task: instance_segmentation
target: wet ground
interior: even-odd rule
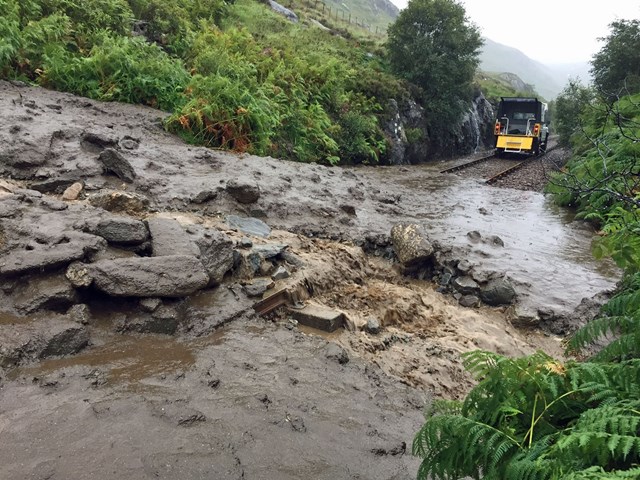
[[[220,226],[236,241],[247,235],[228,226],[228,214],[259,218],[272,228],[267,241],[284,243],[304,262],[286,283],[311,285],[314,295],[307,300],[342,311],[360,328],[371,316],[384,320],[381,333],[340,330],[329,335],[298,326],[285,309],[257,318],[246,299],[238,299],[232,284],[200,291],[186,302],[201,315],[173,336],[116,333],[118,301],[92,304],[91,345],[76,355],[28,363],[0,375],[0,435],[0,477],[9,479],[160,478],[175,479],[414,478],[418,462],[408,454],[413,436],[422,423],[422,410],[431,398],[460,398],[474,384],[461,367],[461,353],[480,347],[507,355],[522,355],[540,348],[560,358],[563,338],[537,328],[519,328],[511,323],[512,307],[461,307],[453,296],[436,292],[437,284],[403,276],[388,254],[388,233],[398,221],[422,224],[432,240],[451,249],[457,258],[468,262],[478,274],[505,273],[516,289],[519,307],[571,314],[581,301],[613,287],[620,273],[610,262],[595,262],[589,251],[595,233],[538,191],[486,186],[481,176],[439,173],[462,159],[417,166],[339,168],[300,164],[191,147],[161,130],[158,111],[126,105],[104,104],[64,94],[0,83],[0,105],[6,120],[0,131],[2,177],[33,188],[55,179],[65,185],[81,179],[86,191],[72,205],[76,216],[95,193],[108,189],[144,194],[151,202],[146,212],[128,212],[137,218],[151,213],[170,216],[183,222]],[[138,175],[130,185],[102,172],[87,133],[119,144]],[[240,204],[224,190],[230,178],[257,186],[259,199]],[[12,312],[0,315],[0,327],[24,322]],[[52,187],[44,196],[59,201],[61,191]],[[505,245],[482,240],[496,234]],[[54,218],[72,218],[64,209]],[[267,239],[252,237],[257,244]]]

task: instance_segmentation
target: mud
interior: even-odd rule
[[[161,129],[162,112],[129,105],[105,104],[65,94],[0,82],[0,104],[5,120],[0,135],[0,355],[7,362],[0,374],[0,433],[9,440],[0,445],[0,478],[41,478],[248,478],[369,478],[396,479],[415,478],[418,461],[409,454],[412,439],[432,398],[461,398],[474,384],[462,367],[462,353],[479,347],[507,355],[521,355],[540,349],[562,358],[562,336],[592,316],[601,300],[583,303],[613,288],[621,273],[611,263],[593,261],[589,249],[594,233],[538,191],[486,186],[482,177],[438,173],[459,160],[419,166],[341,168],[299,164],[189,146]],[[315,303],[345,313],[346,327],[330,334],[299,326],[285,306],[259,318],[251,307],[260,299],[284,288],[295,304]],[[391,228],[400,222],[420,225],[438,255],[428,267],[409,272],[398,263],[390,237]],[[481,285],[499,277],[514,287],[516,300],[495,308],[450,286],[465,276]],[[162,291],[140,267],[162,265],[163,259],[176,262]],[[74,355],[60,355],[61,343],[72,344],[65,335],[79,330],[89,340]],[[124,282],[126,291],[102,285],[102,265],[116,266],[109,282]],[[187,265],[205,269],[195,284]]]

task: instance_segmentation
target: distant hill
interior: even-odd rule
[[[480,59],[480,69],[486,72],[490,72],[499,73],[506,72],[515,74],[526,83],[532,85],[536,92],[547,100],[553,99],[562,89],[564,85],[557,82],[557,76],[546,66],[539,62],[532,60],[519,50],[493,41],[484,37],[485,43],[481,50]]]

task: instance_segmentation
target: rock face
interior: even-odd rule
[[[407,268],[415,267],[427,263],[431,258],[434,252],[434,249],[422,227],[416,224],[398,224],[391,229],[391,238],[394,250],[398,259],[403,266]]]
[[[190,294],[206,286],[209,282],[209,277],[203,265],[195,256],[173,255],[174,256],[122,258],[111,260],[101,260],[86,267],[95,288],[112,296],[123,297],[182,297]]]

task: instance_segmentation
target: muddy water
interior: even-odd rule
[[[554,205],[550,197],[536,192],[497,188],[486,185],[483,179],[439,172],[452,164],[442,163],[413,167],[409,172],[394,167],[368,171],[366,176],[384,178],[388,187],[402,192],[402,204],[409,204],[412,208],[406,209],[408,219],[413,218],[423,224],[433,239],[465,249],[468,253],[468,260],[480,270],[505,272],[520,287],[518,291],[520,304],[532,307],[546,306],[559,310],[571,310],[581,299],[611,288],[620,277],[620,270],[610,261],[596,261],[591,254],[591,244],[595,237],[594,233],[579,222],[574,222],[570,211]],[[478,241],[474,242],[466,234],[471,231],[478,231],[484,238],[495,234],[503,240],[504,247]]]

